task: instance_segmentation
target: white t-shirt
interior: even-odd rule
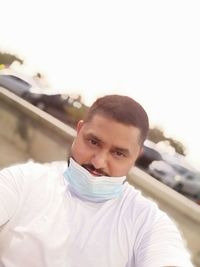
[[[94,203],[80,199],[71,193],[63,175],[64,170],[68,164],[40,164],[32,162],[4,169],[0,173],[0,267],[151,267],[172,266],[191,267],[190,259],[175,225],[166,214],[159,210],[156,204],[145,198],[129,184],[125,182],[123,195],[119,198],[100,203]]]

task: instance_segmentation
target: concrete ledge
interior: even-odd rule
[[[66,138],[66,132],[67,134],[67,138],[72,142],[76,134],[75,130],[69,126],[65,124],[51,115],[43,111],[11,92],[2,87],[0,87],[0,100],[4,102],[4,101],[9,105],[18,107],[17,108],[17,109],[33,119],[37,119],[38,123],[40,121],[44,124],[49,128],[54,130],[55,131],[59,134]]]
[[[29,154],[30,158],[32,158],[42,162],[67,159],[71,144],[76,134],[76,131],[52,116],[41,110],[7,90],[1,87],[0,90],[0,110],[1,120],[0,135],[6,140],[17,147],[25,153]]]
[[[158,181],[149,175],[138,168],[134,167],[131,171],[129,175],[129,182],[139,188],[144,192],[150,196],[158,201],[161,201],[166,203],[175,209],[188,217],[193,220],[200,225],[200,206],[199,206],[195,203],[179,193],[162,183]]]

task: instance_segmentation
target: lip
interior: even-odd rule
[[[103,175],[95,171],[88,168],[86,168],[87,171],[94,176],[98,176],[98,177]]]
[[[99,173],[94,171],[91,171],[87,170],[94,176],[98,176],[98,177],[103,175]]]

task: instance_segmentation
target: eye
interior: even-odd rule
[[[89,144],[93,146],[99,146],[99,144],[97,140],[93,139],[88,139]]]
[[[115,157],[119,159],[126,157],[126,156],[123,152],[119,151],[114,151],[112,152],[114,156]]]

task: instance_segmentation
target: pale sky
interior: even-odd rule
[[[200,143],[200,125],[199,121],[200,109],[198,94],[200,87],[200,1],[169,0],[165,1],[103,0],[99,1],[91,0],[75,0],[71,1],[65,0],[28,0],[0,0],[1,13],[0,40],[0,51],[5,51],[16,54],[25,60],[27,70],[43,73],[53,87],[67,93],[80,93],[87,104],[91,104],[95,98],[104,94],[117,93],[128,95],[134,98],[142,104],[149,114],[151,124],[161,126],[168,135],[182,142],[187,148],[189,161],[200,169],[200,159],[199,155]]]

